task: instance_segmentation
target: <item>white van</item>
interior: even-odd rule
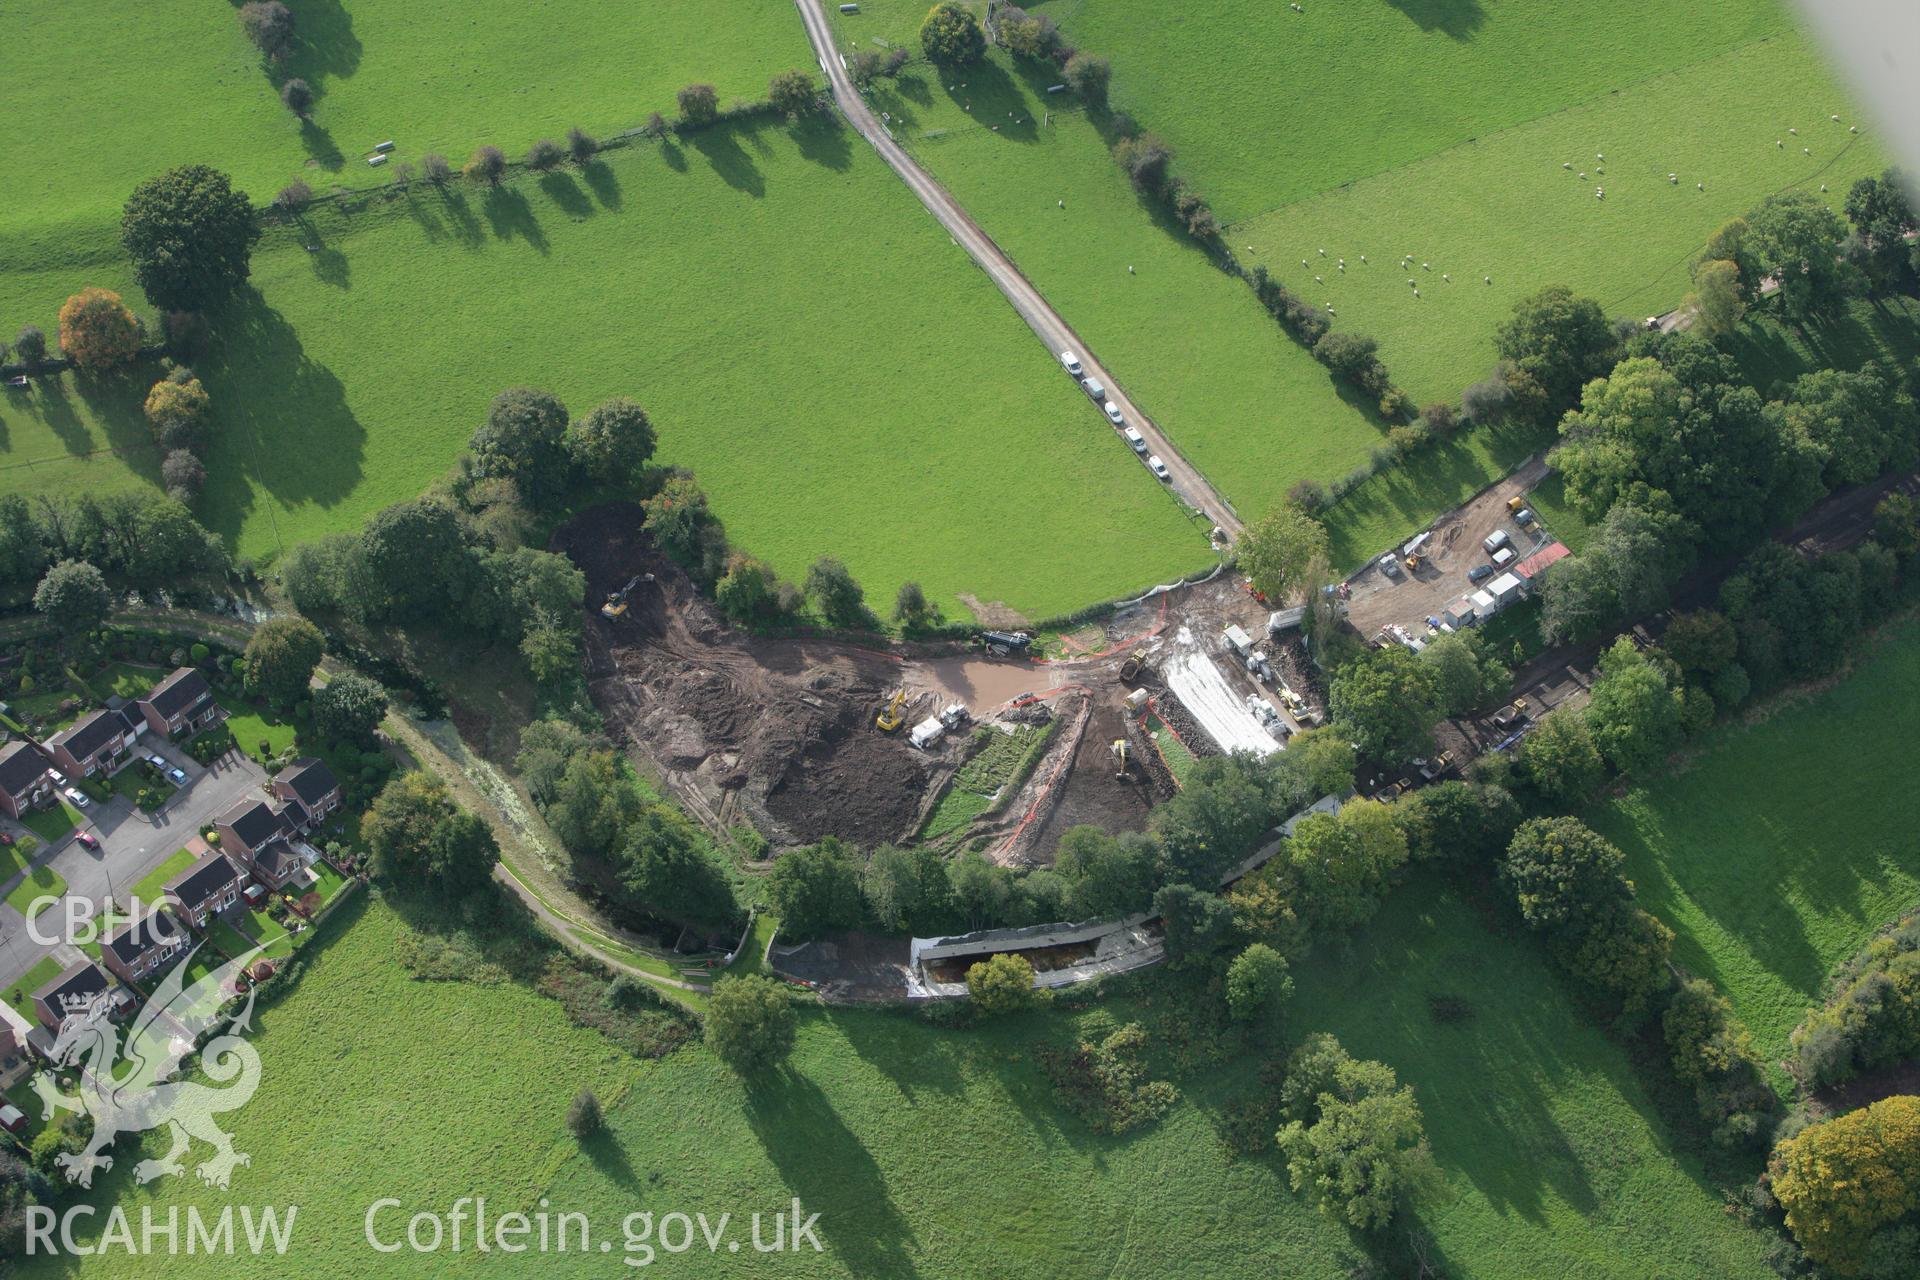
[[[1097,401],[1104,400],[1106,393],[1104,386],[1096,380],[1090,377],[1082,380],[1082,385],[1087,394]]]
[[[1083,374],[1083,367],[1076,354],[1071,351],[1064,351],[1059,354],[1059,358],[1064,368],[1073,376],[1077,378]]]
[[[1123,435],[1130,447],[1138,454],[1145,454],[1148,446],[1141,433],[1134,427],[1128,426],[1123,429]]]

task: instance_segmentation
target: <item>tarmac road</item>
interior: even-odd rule
[[[795,0],[819,61],[829,79],[836,103],[846,117],[989,277],[1056,359],[1062,351],[1074,351],[1084,368],[1084,375],[1098,380],[1107,390],[1107,399],[1120,408],[1128,424],[1136,427],[1170,472],[1169,486],[1184,502],[1205,514],[1213,524],[1237,539],[1243,525],[1230,505],[1127,395],[1120,382],[1091,352],[1085,342],[949,193],[920,168],[894,140],[854,86],[834,44],[831,24],[821,0]],[[1115,431],[1116,447],[1131,451]]]

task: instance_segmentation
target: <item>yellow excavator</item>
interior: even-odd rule
[[[1116,781],[1130,781],[1130,745],[1127,739],[1121,738],[1111,742],[1110,750],[1116,764]]]
[[[650,573],[634,576],[622,587],[608,596],[601,609],[602,617],[613,622],[618,622],[628,613],[630,605],[630,595],[634,588],[643,582],[652,582],[655,576]]]
[[[878,714],[875,722],[876,728],[885,733],[897,732],[904,722],[901,712],[907,698],[906,690],[902,689],[896,692],[890,701]]]

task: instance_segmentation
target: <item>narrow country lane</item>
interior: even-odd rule
[[[1076,332],[947,191],[929,175],[893,139],[854,86],[833,41],[832,26],[822,0],[795,0],[823,71],[827,74],[836,103],[844,115],[991,279],[1056,360],[1062,351],[1074,351],[1088,375],[1107,387],[1107,395],[1146,439],[1150,452],[1158,454],[1171,472],[1171,486],[1178,496],[1236,539],[1243,525],[1227,501],[1177,449],[1155,423],[1130,400],[1122,383],[1103,365]],[[1116,447],[1127,448],[1116,436]]]

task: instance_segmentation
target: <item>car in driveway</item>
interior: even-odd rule
[[[184,785],[187,781],[187,776],[182,769],[175,767],[171,767],[166,770],[167,776],[177,785]]]
[[[1148,457],[1146,464],[1151,472],[1159,479],[1165,481],[1170,480],[1170,472],[1167,466],[1159,456],[1155,454]]]
[[[169,767],[165,759],[157,754],[149,754],[144,757],[145,762],[164,773]]]
[[[76,787],[68,786],[61,791],[64,798],[78,808],[87,808],[91,802],[86,795]]]
[[[1116,426],[1125,426],[1122,411],[1111,401],[1103,402],[1103,411],[1110,422]]]
[[[1126,426],[1122,433],[1130,447],[1138,454],[1145,455],[1148,447],[1144,438],[1138,430],[1131,426]]]
[[[83,831],[76,834],[75,838],[81,844],[89,849],[98,852],[101,846],[98,837],[91,832]]]
[[[1494,571],[1493,566],[1484,564],[1475,566],[1469,570],[1467,575],[1471,584],[1478,584],[1491,577]]]
[[[1062,351],[1059,356],[1062,366],[1073,376],[1077,378],[1084,374],[1083,366],[1075,353],[1071,351]]]

